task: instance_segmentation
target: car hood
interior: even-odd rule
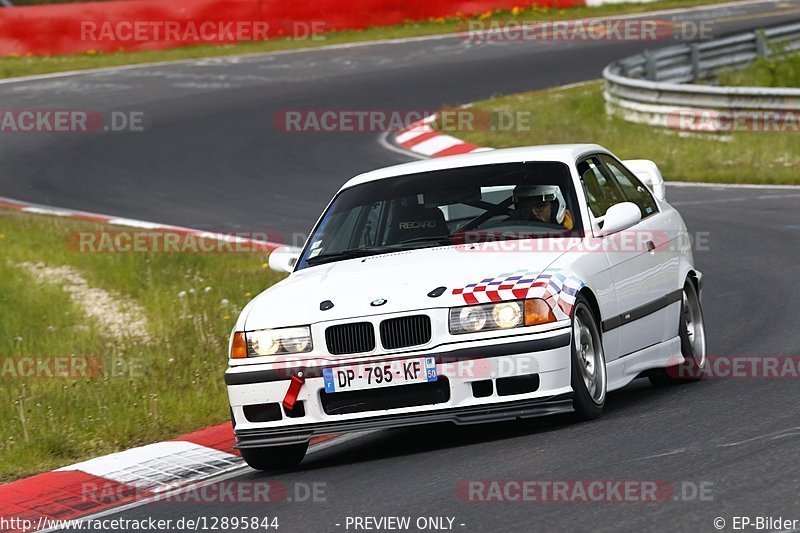
[[[556,251],[519,251],[464,245],[413,250],[346,260],[307,268],[296,272],[257,296],[245,309],[243,326],[247,330],[303,325],[375,314],[383,314],[437,307],[451,307],[465,304],[463,297],[453,293],[453,289],[459,288],[507,273],[522,270],[537,275],[565,253],[561,247]],[[439,287],[447,288],[440,297],[432,298],[427,294]],[[320,303],[327,300],[334,304],[332,308],[322,312]],[[371,305],[379,300],[387,300],[384,304],[377,306]]]

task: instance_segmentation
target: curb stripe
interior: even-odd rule
[[[437,131],[431,130],[432,131],[427,131],[415,136],[410,140],[403,143],[403,146],[407,148],[411,148],[420,144],[430,139],[442,136]]]
[[[463,144],[463,142],[453,137],[446,135],[436,135],[415,146],[413,150],[418,153],[432,157],[436,154],[443,151]]]
[[[399,144],[404,145],[408,142],[425,133],[434,131],[429,125],[425,124],[421,124],[415,128],[412,125],[411,129],[404,130],[404,131],[396,135],[394,140]]]
[[[6,519],[15,518],[32,521],[35,530],[44,525],[43,519],[66,520],[82,518],[161,495],[234,472],[242,468],[245,464],[232,447],[234,442],[231,423],[224,423],[207,429],[194,432],[172,440],[122,451],[0,486],[0,509]],[[336,438],[335,434],[312,438],[310,452],[320,445],[324,448]],[[23,532],[13,529],[0,529],[0,533]]]
[[[64,520],[95,513],[147,496],[147,493],[132,486],[97,477],[80,471],[56,472],[42,474],[4,486],[0,491],[0,506],[6,519],[13,517],[22,520],[29,520],[34,524],[44,525],[41,521],[43,517],[51,519]],[[9,532],[23,531],[20,529],[6,529],[0,531]]]
[[[440,157],[465,154],[477,151],[485,151],[490,149],[477,146],[452,136],[444,134],[433,129],[430,125],[437,119],[438,115],[433,114],[388,137],[391,143],[401,148],[425,157]]]
[[[472,152],[479,148],[479,147],[469,143],[461,143],[441,151],[434,154],[433,153],[433,157],[443,157],[451,155],[458,155]]]
[[[225,423],[211,427],[184,435],[172,440],[177,441],[185,441],[224,452],[238,455],[238,451],[234,449],[235,439],[233,435],[233,429],[231,423]]]

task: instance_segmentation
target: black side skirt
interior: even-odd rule
[[[639,319],[643,318],[664,308],[682,299],[682,290],[680,289],[653,301],[629,311],[608,319],[602,322],[602,328],[604,332],[611,330]]]

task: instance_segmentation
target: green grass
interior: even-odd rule
[[[0,366],[7,357],[96,356],[104,363],[102,376],[78,379],[0,377],[0,481],[12,480],[104,454],[172,437],[229,420],[223,377],[229,332],[242,307],[256,294],[279,279],[265,267],[264,253],[171,254],[159,253],[130,254],[78,253],[66,245],[73,231],[100,229],[95,224],[0,211]],[[85,314],[58,285],[37,283],[18,262],[42,262],[49,266],[67,265],[79,271],[90,285],[135,301],[145,310],[151,340],[115,341]]]
[[[293,40],[285,39],[262,42],[249,42],[230,45],[210,45],[190,46],[166,50],[108,53],[89,51],[85,54],[56,56],[0,57],[0,78],[5,78],[58,72],[146,63],[275,51],[386,39],[411,37],[451,33],[465,30],[470,19],[454,17],[416,22],[393,26],[333,32],[319,35],[316,39]],[[578,7],[557,10],[540,8],[521,9],[512,11],[500,10],[482,15],[479,19],[488,21],[519,20],[524,21],[559,20],[646,12],[654,10],[719,3],[730,0],[659,0],[648,4],[612,4],[595,7]]]
[[[496,98],[476,103],[471,109],[494,116],[501,112],[519,112],[531,117],[531,127],[516,128],[511,131],[494,131],[490,128],[450,132],[454,135],[477,145],[498,148],[533,145],[585,142],[597,143],[604,146],[623,159],[645,158],[657,161],[666,180],[736,183],[763,183],[800,184],[800,133],[736,133],[728,137],[696,134],[685,136],[664,129],[629,123],[618,117],[606,115],[601,81],[564,89],[550,89]]]
[[[774,56],[767,58],[760,58],[743,68],[726,70],[720,73],[717,78],[718,84],[726,86],[788,87],[800,87],[800,53],[784,53],[777,51]]]

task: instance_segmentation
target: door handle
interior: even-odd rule
[[[648,252],[652,252],[654,251],[656,247],[653,241],[648,241],[647,240],[646,245]]]

